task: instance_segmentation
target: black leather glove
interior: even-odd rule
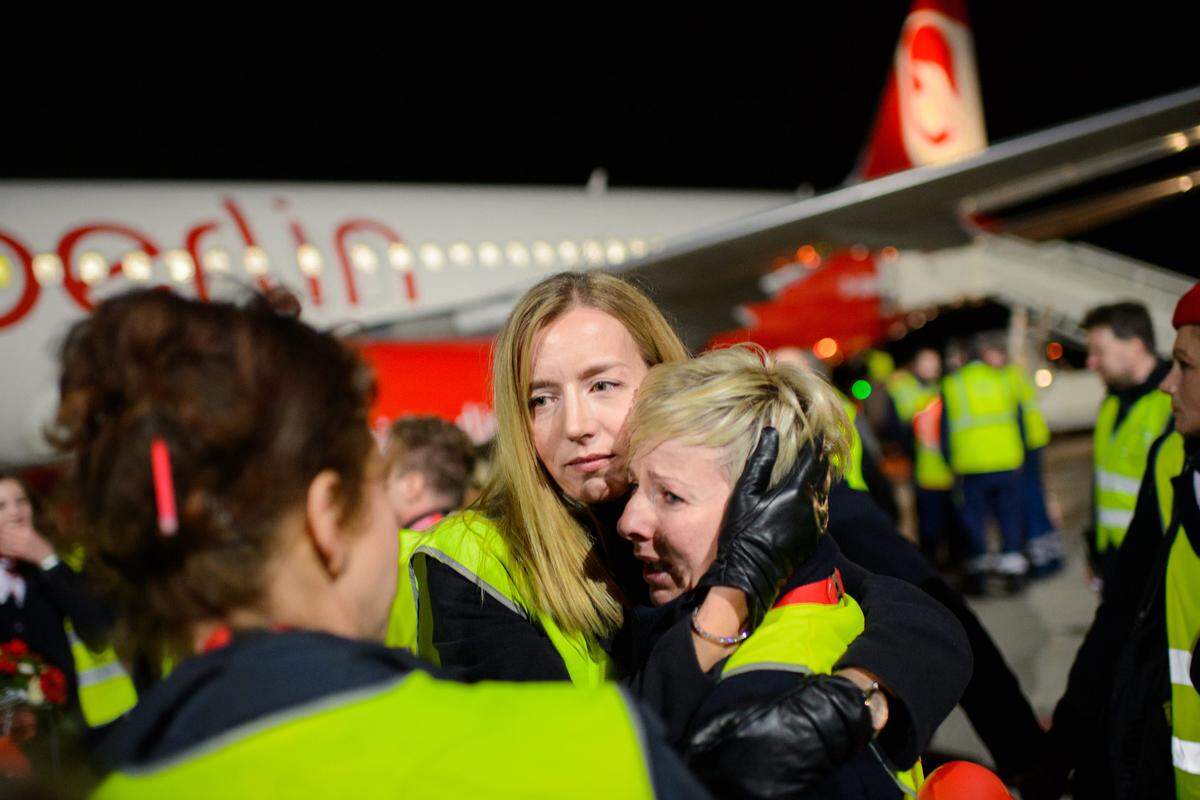
[[[742,590],[746,595],[749,612],[748,629],[753,631],[776,600],[780,587],[814,552],[822,527],[812,503],[813,487],[824,478],[826,467],[819,455],[820,447],[809,443],[801,450],[791,471],[775,489],[768,489],[778,450],[778,432],[767,426],[762,431],[758,445],[747,461],[743,473],[734,487],[720,529],[716,559],[698,583],[701,587],[728,586]]]
[[[718,797],[761,798],[796,797],[821,785],[835,768],[845,763],[866,747],[873,737],[872,719],[862,691],[850,680],[829,674],[803,677],[802,682],[787,693],[771,699],[749,702],[728,708],[691,731],[684,744],[684,755],[692,770]]]

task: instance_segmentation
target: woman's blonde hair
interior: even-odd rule
[[[689,359],[686,349],[656,305],[641,291],[623,279],[602,272],[558,273],[533,286],[519,301],[497,337],[494,350],[493,387],[497,428],[492,476],[476,505],[497,523],[531,601],[563,630],[599,638],[608,635],[622,623],[623,611],[611,578],[595,554],[593,537],[579,519],[587,514],[584,505],[564,494],[539,462],[532,437],[529,398],[534,340],[540,331],[574,307],[588,307],[603,311],[622,323],[636,344],[647,366]]]
[[[722,465],[731,483],[737,480],[764,427],[772,426],[779,432],[779,449],[770,484],[776,487],[792,467],[800,451],[810,441],[819,440],[831,470],[813,499],[820,514],[826,513],[829,486],[849,459],[850,423],[839,395],[821,376],[799,365],[778,363],[760,346],[750,344],[711,351],[689,361],[655,366],[642,382],[626,426],[629,438],[627,455],[630,461],[667,441],[724,450]]]

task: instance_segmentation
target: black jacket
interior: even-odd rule
[[[1162,709],[1170,697],[1163,595],[1167,562],[1173,537],[1164,535],[1153,470],[1147,470],[1141,485],[1134,515],[1120,548],[1109,563],[1102,601],[1070,671],[1067,687],[1056,708],[1050,738],[1049,757],[1061,771],[1073,770],[1072,787],[1077,798],[1157,798],[1174,796],[1170,728]],[[1188,462],[1181,475],[1173,480],[1175,513],[1181,523],[1174,535],[1185,535],[1200,553],[1200,516],[1190,475],[1196,465],[1196,442],[1188,441]],[[1164,436],[1152,446],[1150,464],[1162,443]]]
[[[112,768],[148,767],[195,752],[212,742],[253,734],[257,724],[288,712],[302,714],[307,706],[320,711],[321,703],[340,694],[392,683],[413,671],[437,672],[404,651],[316,632],[296,631],[277,633],[255,631],[236,635],[228,646],[190,658],[141,698],[137,706],[108,734],[99,751],[102,761]],[[708,796],[662,739],[655,720],[629,704],[644,734],[641,741],[655,792],[658,798],[699,798]],[[470,751],[460,753],[458,759],[468,770],[472,763]],[[368,733],[374,737],[388,737],[387,727]],[[503,719],[486,721],[493,725],[504,725]],[[220,796],[219,787],[212,787],[213,796]],[[302,762],[288,766],[303,770]],[[397,730],[406,722],[396,719]]]
[[[991,753],[1000,774],[1007,776],[1022,772],[1035,764],[1041,756],[1043,730],[1017,679],[987,631],[960,594],[943,579],[916,547],[903,537],[891,522],[864,493],[851,490],[843,483],[834,487],[830,496],[829,534],[839,545],[846,558],[877,574],[899,579],[918,587],[939,602],[955,616],[965,632],[973,659],[974,669],[959,702],[976,731]],[[923,684],[916,683],[910,691],[923,691]]]
[[[855,666],[877,674],[893,694],[887,753],[896,763],[911,764],[920,754],[936,728],[955,705],[971,668],[970,652],[960,626],[941,605],[916,588],[897,580],[873,575],[837,554],[835,558],[848,591],[861,605],[867,618],[865,633],[852,643],[837,668]],[[454,678],[472,681],[490,679],[513,680],[568,679],[564,664],[544,632],[483,593],[473,584],[448,567],[430,559],[428,581],[433,628],[432,637],[443,667]],[[693,715],[715,685],[715,673],[702,673],[695,658],[688,618],[696,600],[685,597],[659,608],[637,607],[627,616],[625,628],[606,646],[626,676],[624,682],[640,700],[663,718],[670,741],[679,741]],[[646,589],[628,543],[617,537],[607,518],[615,519],[607,509],[602,509],[602,549],[623,590],[632,598],[645,598]]]

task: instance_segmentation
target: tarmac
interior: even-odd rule
[[[1098,602],[1098,595],[1091,587],[1082,532],[1090,520],[1092,456],[1091,433],[1058,437],[1049,445],[1044,457],[1044,475],[1051,518],[1062,522],[1060,530],[1068,557],[1065,569],[1052,577],[1031,583],[1023,593],[1012,597],[998,596],[970,600],[971,605],[995,640],[1041,720],[1047,723],[1064,689],[1073,659],[1092,621]],[[930,749],[990,765],[991,757],[961,710],[957,708],[936,733]]]

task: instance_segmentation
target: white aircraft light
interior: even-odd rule
[[[646,241],[640,238],[636,238],[629,241],[628,247],[631,257],[636,258],[642,258],[648,251],[648,246]]]
[[[505,251],[508,262],[517,268],[523,268],[528,266],[530,262],[530,257],[529,252],[525,245],[518,241],[510,241],[506,246]]]
[[[410,248],[405,244],[398,242],[394,242],[388,246],[388,258],[393,268],[399,271],[406,271],[412,268],[413,264],[413,254]]]
[[[585,262],[590,266],[600,266],[604,264],[604,250],[600,243],[595,240],[589,239],[582,242],[582,251]]]
[[[107,261],[103,255],[95,251],[88,251],[80,255],[79,264],[79,272],[80,278],[86,285],[93,285],[101,280],[108,274],[109,268]]]
[[[1181,192],[1185,192],[1189,191],[1193,188],[1194,184],[1192,177],[1186,175],[1178,178],[1177,184]]]
[[[63,278],[63,268],[61,260],[55,253],[38,254],[33,260],[33,268],[34,274],[39,283],[43,286],[60,283]]]
[[[259,246],[255,245],[246,248],[243,254],[243,263],[245,268],[248,273],[254,276],[259,277],[264,275],[268,272],[270,267],[269,258],[265,250]]]
[[[619,265],[625,262],[626,258],[626,250],[624,244],[617,240],[608,240],[605,248],[607,260],[610,264]]]
[[[184,283],[192,279],[195,273],[194,262],[190,254],[186,250],[178,249],[173,249],[164,253],[163,259],[173,280],[179,283]]]
[[[228,273],[230,271],[231,261],[229,254],[224,250],[219,248],[213,248],[206,251],[202,258],[203,264],[205,269],[212,272]]]
[[[565,240],[558,244],[558,256],[565,267],[573,267],[577,265],[580,257],[579,248],[573,241]]]
[[[1189,141],[1187,135],[1181,132],[1180,132],[1169,135],[1168,140],[1169,144],[1177,153],[1187,149],[1189,145]]]
[[[473,252],[470,246],[462,241],[449,245],[448,251],[448,255],[451,262],[458,266],[463,267],[469,266],[473,260]]]
[[[373,274],[376,270],[378,266],[378,257],[372,248],[365,244],[360,243],[352,246],[350,250],[350,259],[356,269],[366,274]]]
[[[1040,388],[1047,388],[1052,384],[1054,376],[1051,370],[1043,368],[1036,371],[1035,376],[1035,383]]]
[[[534,262],[541,267],[548,267],[553,264],[555,257],[554,249],[549,243],[543,240],[539,240],[532,243],[531,249]]]
[[[130,280],[139,281],[147,281],[151,279],[153,271],[153,263],[149,255],[142,251],[131,251],[122,260],[122,270]]]
[[[443,251],[438,245],[431,243],[426,243],[421,245],[418,252],[421,261],[429,271],[435,271],[439,270],[444,266],[445,258]]]
[[[479,244],[478,249],[479,260],[482,265],[488,268],[495,268],[502,262],[502,252],[498,245],[493,242],[486,241]]]
[[[297,261],[300,269],[303,274],[309,277],[316,277],[320,275],[323,269],[323,259],[321,253],[314,245],[306,243],[301,245],[297,248]]]

